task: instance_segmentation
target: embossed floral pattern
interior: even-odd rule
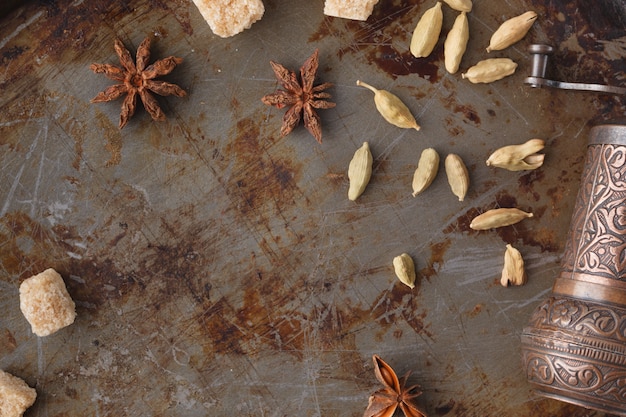
[[[554,306],[551,318],[551,321],[556,324],[565,327],[569,325],[573,322],[574,317],[579,311],[578,307],[572,303],[559,303]]]
[[[581,182],[584,186],[580,188],[562,263],[563,272],[590,274],[618,280],[626,280],[626,207],[624,203],[626,192],[626,156],[619,146],[611,145],[594,145],[589,147],[585,169]]]

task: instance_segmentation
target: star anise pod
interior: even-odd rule
[[[406,386],[407,381],[410,374],[409,372],[399,379],[393,369],[377,355],[373,355],[374,369],[376,378],[386,387],[377,391],[370,396],[368,406],[363,417],[392,417],[399,406],[406,417],[427,417],[425,413],[416,405],[415,398],[422,394],[419,385]]]
[[[137,95],[139,96],[145,108],[155,121],[165,120],[165,116],[152,92],[162,96],[174,95],[180,97],[186,96],[186,92],[177,85],[154,79],[170,73],[176,66],[182,62],[182,58],[171,56],[157,61],[149,66],[151,38],[147,37],[142,42],[137,49],[136,64],[132,59],[130,53],[119,39],[115,40],[114,47],[122,67],[106,64],[91,64],[90,69],[96,73],[101,73],[113,80],[121,82],[107,88],[91,100],[92,103],[112,101],[127,93],[121,108],[119,127],[123,128],[134,114],[136,107]]]
[[[290,133],[298,124],[303,113],[304,125],[320,144],[322,140],[322,135],[320,119],[315,110],[333,108],[336,104],[326,100],[332,96],[323,91],[333,85],[332,83],[324,83],[314,87],[313,85],[319,63],[318,58],[319,51],[317,48],[312,55],[306,60],[300,70],[301,80],[299,81],[297,75],[280,64],[272,61],[270,62],[276,77],[284,89],[267,95],[262,98],[263,103],[280,108],[291,106],[284,115],[280,133],[283,137]]]

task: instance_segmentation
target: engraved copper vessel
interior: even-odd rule
[[[539,394],[589,408],[626,416],[626,124],[609,124],[592,127],[585,165],[561,265],[561,270],[555,281],[552,296],[535,310],[528,325],[522,332],[522,359],[528,380]]]

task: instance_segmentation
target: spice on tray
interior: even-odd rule
[[[90,69],[96,73],[101,73],[111,79],[122,83],[110,86],[91,100],[92,103],[112,101],[126,94],[121,110],[119,128],[123,128],[134,114],[138,94],[146,110],[155,121],[162,121],[166,118],[152,92],[162,96],[174,95],[182,98],[186,93],[182,88],[175,84],[155,79],[158,77],[169,74],[176,66],[182,62],[182,58],[171,56],[157,61],[149,66],[151,39],[147,36],[137,48],[136,63],[132,59],[130,53],[119,39],[115,39],[114,48],[119,58],[122,68],[108,64],[91,64]]]
[[[348,196],[349,200],[354,201],[364,192],[370,180],[372,171],[373,159],[368,142],[364,142],[360,148],[356,150],[354,155],[349,164],[348,172],[349,184]]]
[[[531,139],[522,144],[505,146],[498,149],[492,153],[486,161],[486,165],[502,168],[512,171],[533,170],[542,166],[545,155],[536,153],[544,148],[545,144],[544,140],[540,139]]]
[[[437,174],[439,166],[440,158],[435,149],[431,148],[425,148],[422,152],[418,162],[418,166],[414,173],[412,184],[413,194],[412,192],[413,197],[421,193],[429,187],[434,180]]]
[[[443,21],[443,14],[441,4],[441,2],[437,2],[434,6],[427,10],[422,16],[415,27],[410,44],[410,52],[414,57],[419,58],[428,57],[433,50],[437,43],[440,35]]]
[[[537,18],[537,13],[533,11],[528,11],[520,15],[507,20],[499,26],[490,39],[490,43],[486,50],[488,53],[496,50],[502,50],[512,45],[522,39],[528,32],[536,20]]]
[[[366,88],[374,92],[374,100],[377,109],[386,121],[400,128],[413,128],[420,131],[420,127],[406,105],[395,95],[385,90],[380,90],[364,82],[357,79],[356,84]]]
[[[480,61],[462,74],[462,78],[468,80],[473,83],[490,83],[496,81],[513,74],[515,71],[518,65],[509,58],[492,58]]]
[[[398,378],[394,370],[377,355],[373,355],[374,369],[376,377],[385,387],[373,393],[369,398],[368,406],[362,417],[392,416],[399,406],[406,417],[428,417],[418,406],[415,399],[422,394],[419,385],[406,386],[410,371],[402,377]]]
[[[470,228],[474,230],[485,230],[512,225],[517,223],[527,218],[533,217],[533,213],[525,212],[516,208],[500,208],[489,210],[475,217],[470,224]]]
[[[303,114],[303,121],[306,128],[315,138],[318,142],[322,144],[322,130],[320,118],[314,109],[327,109],[335,107],[336,103],[325,100],[332,97],[325,90],[333,85],[332,83],[324,83],[317,86],[313,86],[319,62],[319,52],[317,48],[312,55],[306,60],[300,70],[301,80],[299,81],[296,74],[278,63],[270,61],[271,65],[276,77],[284,89],[264,96],[262,100],[264,104],[280,108],[291,106],[284,115],[280,133],[283,137],[289,134],[298,124]]]
[[[402,253],[401,255],[394,257],[392,262],[394,269],[396,275],[400,281],[412,289],[415,287],[416,274],[415,269],[415,265],[413,259],[406,253]]]
[[[501,284],[505,287],[512,285],[517,286],[524,285],[527,281],[527,275],[524,266],[524,261],[520,252],[510,244],[507,243],[504,258],[504,265],[501,276]]]
[[[444,43],[444,62],[446,70],[451,74],[457,73],[469,39],[469,26],[466,12],[461,12],[456,18],[450,31]]]
[[[458,197],[459,201],[463,201],[468,191],[470,182],[468,170],[462,159],[457,154],[450,154],[445,158],[444,164],[450,188],[454,195]]]

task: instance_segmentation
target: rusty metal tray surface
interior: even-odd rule
[[[485,57],[489,37],[502,21],[532,8],[540,17],[523,41],[488,57],[510,57],[520,65],[514,75],[492,84],[474,85],[443,69],[443,40],[457,13],[445,5],[442,37],[429,59],[413,59],[408,50],[412,29],[431,2],[382,0],[366,23],[323,16],[323,1],[267,0],[264,18],[234,38],[215,37],[191,1],[69,1],[26,3],[0,20],[0,368],[19,376],[37,389],[38,399],[26,416],[158,415],[163,416],[361,416],[370,393],[379,388],[370,358],[376,353],[424,389],[419,404],[433,416],[598,416],[602,414],[533,395],[521,368],[519,336],[534,307],[549,293],[559,263],[578,186],[590,126],[626,114],[623,98],[605,95],[537,89],[522,85],[530,66],[526,49],[531,42],[551,43],[555,48],[550,75],[557,79],[619,85],[624,81],[625,11],[620,1],[476,1],[469,16],[470,38],[461,71]],[[155,124],[141,107],[125,129],[117,129],[121,101],[90,105],[89,100],[113,82],[88,70],[91,62],[117,63],[112,41],[118,36],[133,52],[145,36],[153,37],[152,59],[173,55],[185,59],[166,79],[182,86],[189,96],[159,98],[168,120]],[[321,146],[300,126],[286,138],[278,136],[283,111],[265,106],[259,99],[278,87],[268,61],[275,60],[294,70],[318,47],[320,52],[319,82],[330,82],[335,109],[320,111],[324,134]],[[19,310],[19,282],[50,266],[60,271],[77,306],[77,322],[50,337],[36,338]],[[461,155],[470,170],[471,188],[463,203],[451,194],[443,167],[427,192],[412,198],[410,182],[422,149]],[[515,173],[486,167],[484,161],[494,149],[534,137],[546,139],[546,164],[536,171]],[[375,110],[372,93],[355,85],[357,78],[397,94],[417,116],[422,130],[403,130],[387,124]],[[372,181],[357,202],[347,200],[347,165],[362,142],[369,141],[374,157]],[[534,212],[534,217],[514,226],[486,232],[471,231],[470,218],[486,209],[513,206]],[[523,287],[503,288],[499,283],[505,244],[513,243],[525,257],[530,281]],[[390,261],[404,251],[417,263],[418,281],[413,291],[396,280]]]

